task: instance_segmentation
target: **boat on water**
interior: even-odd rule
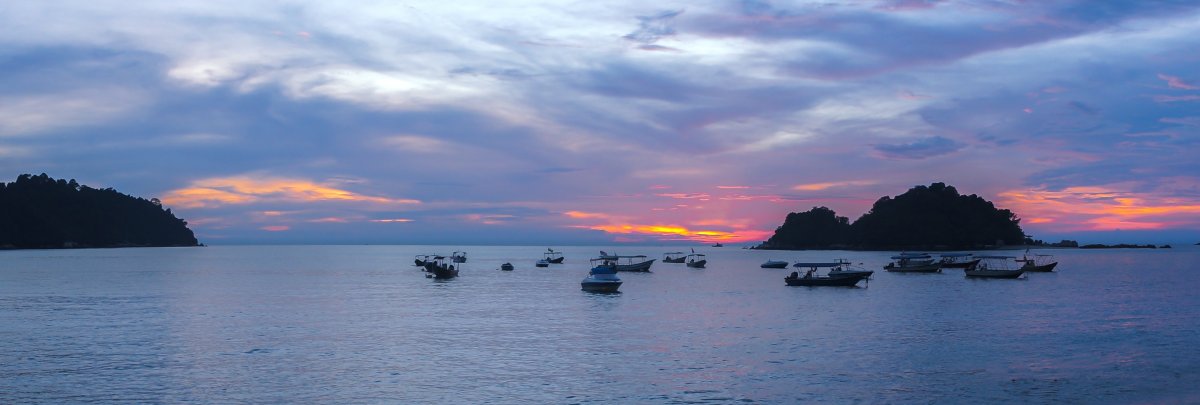
[[[836,274],[818,274],[819,269],[827,268],[832,269],[827,273],[833,273],[833,269],[838,269],[848,264],[842,261],[836,262],[805,262],[797,263],[792,266],[809,269],[802,275],[795,271],[785,278],[785,283],[789,286],[831,286],[852,287],[856,286],[859,281],[868,279],[873,272],[867,271],[839,270]]]
[[[414,266],[424,266],[428,262],[433,260],[436,255],[416,255],[414,259]]]
[[[973,268],[965,269],[965,276],[975,278],[991,278],[1014,279],[1019,278],[1026,270],[1022,267],[1016,265],[1017,262],[1015,256],[979,256],[980,263]]]
[[[835,262],[839,266],[832,267],[827,274],[831,277],[846,277],[865,276],[869,279],[873,275],[874,271],[868,270],[855,266],[849,261],[845,259],[839,259]]]
[[[507,262],[501,265],[500,270],[505,271],[513,271],[514,267],[511,263]]]
[[[705,268],[707,261],[705,254],[691,253],[685,257],[686,259],[686,266],[692,268]]]
[[[925,273],[934,273],[942,271],[940,263],[935,263],[933,258],[927,254],[902,253],[890,258],[894,261],[884,266],[885,271],[894,272]]]
[[[980,259],[975,258],[972,253],[948,253],[939,255],[940,258],[939,263],[942,268],[972,268],[980,262]]]
[[[424,266],[426,272],[428,272],[427,277],[437,279],[449,279],[457,277],[459,273],[458,265],[456,267],[452,261],[448,263],[444,256],[436,256],[432,261],[428,261]]]
[[[618,255],[610,255],[603,251],[598,259],[606,259],[613,262],[617,271],[642,272],[649,272],[652,265],[656,259],[652,259],[646,260],[647,256],[643,255],[634,255],[630,256]]]
[[[458,251],[454,251],[451,256],[452,263],[464,263],[467,261],[466,252]]]
[[[683,252],[669,252],[664,254],[662,261],[665,263],[685,263],[687,255]]]
[[[543,268],[545,267],[549,267],[550,261],[545,259],[542,259],[535,262],[535,267]]]
[[[710,247],[723,247],[724,245],[718,242],[719,243],[715,243]]]
[[[617,275],[617,262],[608,256],[603,256],[590,260],[592,267],[589,272],[588,276],[581,281],[581,288],[583,291],[599,293],[613,293],[617,292],[622,283],[620,279]]]
[[[787,267],[789,263],[787,261],[783,261],[770,259],[769,260],[761,264],[760,267],[761,268],[782,269]]]
[[[544,255],[544,260],[551,264],[560,264],[564,262],[564,258],[561,252],[553,250],[552,248],[548,248]]]
[[[1027,250],[1023,258],[1014,260],[1017,262],[1023,263],[1022,268],[1027,272],[1052,272],[1058,263],[1055,259],[1053,255],[1045,254],[1035,254],[1031,255]]]

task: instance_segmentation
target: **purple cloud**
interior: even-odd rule
[[[873,147],[883,157],[894,159],[919,160],[930,158],[952,153],[965,147],[966,145],[941,136],[935,136],[924,138],[910,143],[898,144],[878,144]]]

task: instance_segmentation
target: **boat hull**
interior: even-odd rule
[[[581,282],[581,290],[588,292],[609,293],[618,292],[619,287],[622,285],[623,281],[592,281],[586,280]]]
[[[844,271],[832,271],[828,273],[828,277],[833,278],[851,278],[855,277],[868,278],[875,272],[871,271],[862,271],[846,270]]]
[[[616,271],[635,272],[649,272],[651,266],[656,259],[652,259],[650,260],[633,264],[622,264],[616,265]]]
[[[512,271],[514,270],[514,266],[513,265],[509,263],[504,263],[506,264],[501,265],[500,269],[503,271]]]
[[[964,262],[944,262],[939,265],[943,268],[962,268],[964,269],[969,268],[973,268],[980,262],[980,258]]]
[[[544,261],[540,261],[535,263],[535,266],[540,268],[544,268],[549,266],[549,262]]]
[[[969,270],[965,271],[966,277],[977,278],[989,278],[1012,279],[1018,278],[1026,271],[1019,269],[1017,270]]]
[[[868,277],[860,274],[855,276],[835,277],[813,277],[809,278],[801,277],[794,278],[786,276],[785,281],[788,286],[807,286],[812,287],[819,286],[852,287],[856,286],[858,282]]]
[[[557,257],[559,258],[548,259],[546,260],[550,263],[555,264],[562,264],[564,260],[564,257]]]
[[[449,269],[436,267],[430,271],[434,279],[449,279],[457,277],[460,272],[456,269]]]
[[[668,257],[663,259],[664,264],[665,263],[685,263],[685,261],[686,257],[672,258]]]
[[[770,261],[764,263],[760,265],[761,268],[778,269],[782,269],[787,267],[788,263],[786,262],[778,262]]]
[[[916,265],[906,266],[895,266],[894,264],[890,264],[884,268],[888,272],[911,273],[936,273],[941,271],[941,266],[938,264]]]
[[[1056,262],[1043,265],[1035,265],[1029,264],[1025,265],[1022,269],[1027,272],[1052,272],[1058,263]]]
[[[687,267],[696,268],[703,268],[706,266],[707,260],[701,260],[697,261],[694,261],[686,263]]]

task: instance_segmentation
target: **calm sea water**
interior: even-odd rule
[[[659,262],[648,274],[624,273],[620,295],[597,295],[579,291],[588,261],[600,251],[659,256],[671,247],[564,247],[566,264],[535,269],[541,247],[377,246],[218,246],[202,248],[21,251],[0,251],[0,403],[142,402],[333,403],[592,403],[596,402],[685,403],[1071,402],[1075,403],[1200,402],[1200,250],[1192,246],[1153,250],[1058,250],[1059,272],[1012,280],[972,280],[955,271],[932,275],[877,273],[866,289],[785,287],[785,271],[757,268],[767,258],[814,261],[848,258],[878,271],[890,253],[829,251],[775,252],[705,247],[710,268],[699,270]],[[459,278],[447,281],[429,280],[410,263],[414,254],[467,250],[470,257]],[[518,267],[511,273],[497,270],[507,260]]]

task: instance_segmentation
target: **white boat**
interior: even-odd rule
[[[891,272],[932,273],[941,272],[941,267],[940,263],[935,263],[933,258],[926,254],[920,254],[902,253],[899,255],[890,257],[894,261],[884,267],[885,270]]]
[[[968,268],[964,270],[966,277],[985,278],[994,278],[1015,279],[1020,277],[1026,270],[1016,264],[1015,257],[1011,256],[977,256],[980,261],[974,268]]]
[[[606,255],[595,259],[591,259],[592,267],[588,275],[581,282],[581,289],[584,291],[602,293],[612,293],[617,292],[622,283],[620,279],[617,275],[617,262]]]
[[[545,259],[540,259],[542,260],[538,260],[535,264],[535,267],[549,267],[550,263],[551,263],[549,260]]]
[[[1055,259],[1053,255],[1045,254],[1029,254],[1027,249],[1022,259],[1016,259],[1015,261],[1023,264],[1022,268],[1028,272],[1052,272],[1058,263]]]
[[[704,268],[707,263],[706,254],[690,253],[686,258],[686,266],[692,268]]]
[[[457,263],[464,263],[467,261],[466,252],[456,251],[452,253],[451,258],[452,262]]]
[[[765,268],[780,269],[788,267],[788,261],[783,261],[770,259],[760,265],[761,268]]]
[[[615,265],[616,271],[645,272],[649,272],[651,266],[656,259],[644,260],[648,257],[644,255],[634,255],[630,256],[616,255],[609,255],[605,252],[601,250],[601,256],[597,260],[611,260]]]
[[[864,276],[868,278],[875,272],[854,266],[852,263],[845,259],[839,259],[834,263],[838,264],[829,270],[828,274],[831,277],[851,277]]]

